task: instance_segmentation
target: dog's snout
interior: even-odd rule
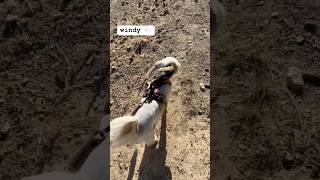
[[[174,71],[174,66],[172,65],[168,65],[168,66],[158,69],[158,71],[163,72],[170,72]]]

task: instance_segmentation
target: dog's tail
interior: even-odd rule
[[[135,132],[135,134],[138,130],[138,128],[137,119],[133,116],[125,116],[123,117],[117,118],[110,122],[110,143],[113,144],[117,144],[117,140],[118,141],[123,137],[130,134],[131,133]]]

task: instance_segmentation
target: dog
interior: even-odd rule
[[[84,162],[81,167],[78,171],[74,173],[58,172],[59,171],[53,172],[40,174],[23,178],[20,180],[106,180],[108,177],[108,159],[107,154],[108,150],[107,139],[104,139],[89,155]],[[107,123],[108,115],[106,115],[106,116],[102,118],[100,122],[100,126],[99,130],[104,131],[106,127]]]
[[[142,98],[141,105],[137,111],[132,115],[120,117],[115,119],[110,122],[110,141],[111,145],[115,148],[125,145],[129,145],[144,142],[147,146],[151,146],[157,143],[157,137],[155,134],[155,126],[157,122],[160,118],[164,111],[166,107],[166,103],[171,93],[171,78],[176,75],[181,65],[175,58],[171,57],[168,57],[156,62],[151,70],[156,72],[154,84],[156,88],[151,88],[151,91],[149,92],[149,96]],[[150,90],[150,84],[149,87]]]

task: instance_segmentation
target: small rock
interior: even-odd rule
[[[302,96],[303,94],[303,90],[304,82],[301,70],[299,68],[295,67],[291,67],[288,69],[287,78],[287,87],[291,92],[297,96]]]
[[[127,166],[125,164],[121,163],[119,165],[120,170],[121,169],[127,169]]]
[[[205,89],[205,84],[204,83],[200,83],[200,90],[204,92],[206,88]]]
[[[165,16],[169,14],[169,12],[170,11],[166,10],[161,14],[159,15],[161,16]]]
[[[118,68],[116,66],[112,66],[111,69],[111,73],[116,72],[114,71]]]
[[[177,166],[177,168],[179,172],[179,173],[183,173],[183,169],[181,167]]]
[[[305,38],[304,37],[300,35],[301,36],[297,36],[296,38],[296,42],[299,44],[302,44],[305,40]]]
[[[209,72],[209,68],[205,68],[205,72]]]
[[[203,115],[204,113],[204,111],[200,110],[198,111],[198,115]]]

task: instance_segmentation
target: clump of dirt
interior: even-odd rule
[[[306,179],[319,178],[319,130],[319,87],[305,83],[304,91],[302,96],[296,96],[287,89],[287,82],[286,75],[289,68],[293,66],[301,69],[305,72],[320,74],[318,61],[319,55],[319,13],[320,3],[315,1],[255,1],[251,0],[239,1],[227,0],[222,2],[227,10],[223,30],[220,34],[220,39],[213,70],[215,81],[215,96],[212,101],[215,136],[215,151],[216,179]]]
[[[173,94],[168,103],[168,111],[166,117],[166,123],[163,123],[160,130],[160,122],[157,126],[157,134],[160,139],[158,146],[154,148],[146,148],[141,144],[124,147],[116,150],[112,150],[110,175],[111,179],[208,179],[210,170],[209,163],[209,132],[210,128],[209,113],[209,98],[210,90],[206,88],[200,91],[200,83],[209,84],[209,62],[209,17],[210,7],[208,1],[191,1],[187,2],[173,1],[111,1],[111,21],[111,57],[111,113],[112,119],[128,114],[139,104],[143,92],[139,93],[144,76],[153,63],[167,56],[174,56],[182,65],[180,73],[173,79]],[[155,25],[156,29],[155,36],[149,37],[120,37],[116,35],[116,25]]]
[[[74,152],[82,143],[87,134],[96,129],[100,122],[100,118],[105,110],[103,90],[100,86],[106,65],[102,49],[104,36],[103,31],[104,12],[96,8],[104,3],[81,0],[77,1],[48,1],[44,0],[36,1],[16,1],[0,1],[0,83],[0,172],[0,180],[14,180],[26,176],[54,170],[63,170],[67,167]]]

